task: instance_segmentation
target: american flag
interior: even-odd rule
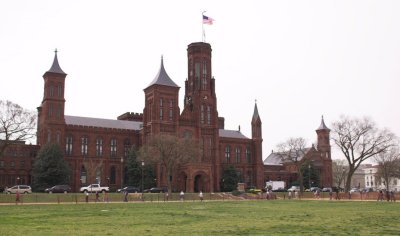
[[[203,24],[207,24],[212,25],[214,20],[213,18],[205,16],[204,14],[203,16]]]

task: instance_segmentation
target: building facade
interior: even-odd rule
[[[111,187],[121,187],[127,179],[126,160],[129,150],[132,146],[139,147],[146,143],[150,137],[161,133],[184,137],[191,137],[198,141],[203,150],[202,154],[192,162],[178,167],[178,171],[170,177],[165,175],[166,171],[159,164],[155,166],[157,186],[167,186],[167,178],[172,178],[172,188],[192,192],[202,191],[207,192],[219,191],[223,169],[229,165],[234,166],[242,181],[249,186],[263,187],[264,177],[264,168],[262,160],[262,125],[256,103],[251,121],[252,129],[252,137],[248,138],[238,130],[227,130],[224,126],[224,118],[218,116],[216,86],[215,79],[212,75],[212,50],[210,44],[202,42],[189,44],[187,49],[188,67],[188,76],[184,84],[185,88],[184,103],[181,113],[179,105],[179,93],[180,87],[167,75],[162,58],[160,68],[156,76],[144,90],[145,105],[142,113],[126,113],[119,116],[116,120],[87,117],[69,116],[64,114],[66,102],[64,95],[66,89],[67,75],[60,67],[56,53],[51,68],[43,74],[44,84],[44,95],[41,104],[38,108],[38,120],[37,141],[39,146],[49,142],[59,143],[65,150],[65,158],[71,167],[72,171],[71,185],[74,190],[78,190],[80,186],[95,182],[107,183]]]
[[[316,131],[317,135],[317,146],[312,145],[312,146],[304,150],[302,156],[298,159],[301,164],[307,161],[312,164],[314,170],[315,168],[320,179],[319,187],[332,187],[332,161],[331,156],[330,133],[330,129],[325,125],[323,117],[320,125]],[[266,181],[284,181],[287,187],[298,180],[298,168],[291,162],[282,160],[282,154],[277,152],[272,152],[264,161],[265,172],[264,175]],[[307,188],[310,186],[304,186]]]

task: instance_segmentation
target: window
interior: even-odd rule
[[[249,146],[247,149],[246,147],[246,157],[247,163],[251,163],[251,154]]]
[[[52,97],[54,96],[54,88],[53,84],[50,84],[49,87],[49,96]]]
[[[110,156],[112,157],[116,157],[117,155],[117,141],[114,137],[112,140],[111,138],[110,148],[111,146],[110,152]]]
[[[58,86],[58,97],[62,97],[62,86],[60,83]]]
[[[203,61],[202,70],[202,89],[205,90],[207,89],[207,65],[206,61]]]
[[[84,136],[85,137],[81,137],[81,154],[83,155],[87,155],[88,153],[88,137]]]
[[[15,167],[15,161],[11,161],[10,165],[11,167]]]
[[[56,136],[56,142],[59,143],[60,143],[61,134],[60,131],[57,131]]]
[[[195,89],[199,89],[200,87],[200,75],[201,71],[200,70],[201,64],[197,62],[196,64],[195,62]]]
[[[230,146],[226,146],[225,149],[225,159],[226,163],[230,163]]]
[[[20,168],[24,168],[25,166],[25,161],[21,160],[23,161],[20,161]]]
[[[5,165],[5,163],[2,159],[0,162],[0,167],[4,167]]]
[[[210,126],[211,122],[211,107],[209,106],[207,106],[207,124],[209,124]]]
[[[62,114],[62,107],[59,103],[56,115],[57,118],[61,118]]]
[[[160,98],[160,120],[163,120],[163,98]]]
[[[66,139],[66,155],[71,156],[69,155],[73,155],[72,154],[73,141],[72,136],[67,136]]]
[[[102,156],[103,154],[103,142],[102,138],[97,138],[96,141],[96,156]]]
[[[124,157],[128,157],[131,145],[130,146],[130,141],[129,139],[125,139],[124,142]]]
[[[49,104],[48,111],[48,116],[51,117],[52,117],[53,113],[53,105],[51,104]]]
[[[240,147],[236,147],[236,163],[240,163],[241,155],[241,151]]]
[[[52,131],[48,130],[47,137],[47,142],[51,142],[51,132]]]
[[[87,179],[87,175],[86,170],[84,166],[82,166],[81,169],[80,173],[81,175],[81,179],[80,177],[81,183],[82,184],[86,184]]]
[[[173,100],[171,100],[173,99],[169,100],[169,120],[172,121],[173,119]]]

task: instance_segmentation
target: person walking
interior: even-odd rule
[[[124,194],[124,202],[128,202],[128,191],[125,191]]]
[[[85,195],[85,200],[87,204],[89,201],[89,194],[86,190]]]
[[[21,198],[20,192],[17,190],[16,195],[16,204],[17,206],[19,202],[20,204],[21,200],[20,198]]]
[[[96,197],[95,203],[96,201],[96,204],[99,200],[99,193],[97,190],[95,195]]]
[[[182,190],[180,193],[180,201],[183,202],[184,200],[184,193]]]
[[[203,200],[203,195],[202,191],[200,191],[199,196],[201,203]]]

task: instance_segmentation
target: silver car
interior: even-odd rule
[[[16,185],[10,188],[8,188],[4,191],[8,194],[16,194],[17,192],[25,194],[32,193],[32,190],[30,186],[26,185]]]

